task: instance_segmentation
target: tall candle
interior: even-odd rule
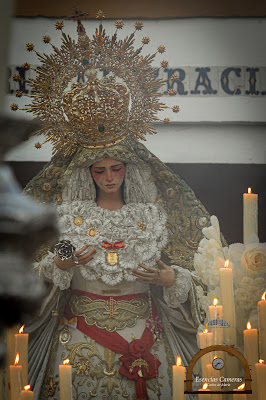
[[[206,365],[207,372],[207,376],[208,378],[212,378],[215,380],[214,383],[217,386],[212,390],[220,390],[219,383],[220,383],[221,371],[214,368],[212,364],[212,363]],[[219,394],[213,394],[207,398],[210,400],[214,400],[214,399],[218,400],[222,400],[222,396]],[[218,357],[214,355],[213,359]],[[221,352],[217,353],[218,354]]]
[[[232,390],[236,393],[233,394],[233,400],[247,400],[247,398],[246,394],[241,393],[241,391],[245,389],[245,383],[244,383],[237,388],[238,389],[234,389]],[[254,397],[254,394],[253,395]]]
[[[259,333],[259,344],[260,358],[266,360],[266,290],[262,295],[261,299],[262,300],[258,302],[258,313]]]
[[[17,333],[19,329],[19,325],[15,323],[15,325],[7,329],[6,340],[7,353],[6,358],[6,386],[5,384],[6,390],[6,400],[10,400],[11,393],[10,392],[10,370],[9,366],[13,364],[16,356],[15,345],[15,333]]]
[[[186,369],[182,365],[182,361],[180,356],[178,356],[176,360],[176,365],[172,365],[173,375],[173,400],[185,400],[186,397],[184,393],[185,388],[184,385],[186,373]]]
[[[24,385],[24,390],[21,391],[21,400],[32,400],[34,399],[34,395],[33,391],[30,390],[31,385],[26,385],[25,387]]]
[[[259,235],[258,234],[258,195],[252,193],[251,188],[248,188],[248,193],[243,194],[243,237],[244,243],[245,245],[248,241],[249,237],[253,234]]]
[[[199,394],[198,399],[201,400],[210,400],[210,395],[204,393],[209,392],[211,391],[208,388],[208,384],[206,383],[204,383],[201,389],[197,390],[200,392],[203,392]]]
[[[220,268],[219,272],[220,280],[220,285],[221,295],[223,307],[223,317],[230,326],[224,330],[224,337],[226,345],[236,345],[236,333],[235,310],[235,305],[233,285],[233,272],[229,265],[229,260],[225,260],[224,268]]]
[[[17,400],[19,399],[22,388],[22,366],[18,365],[19,359],[19,354],[17,353],[14,365],[10,365],[9,367],[10,379],[10,399],[13,400]]]
[[[260,359],[262,360],[259,360],[259,363],[256,363],[255,366],[257,381],[257,400],[266,400],[266,364],[264,364],[264,360]]]
[[[23,332],[25,325],[23,325],[19,330],[19,334],[15,334],[15,348],[16,352],[18,352],[20,356],[19,361],[19,365],[22,365],[22,382],[23,388],[28,382],[28,339],[29,335],[28,334],[24,334]]]
[[[59,369],[60,387],[60,400],[72,400],[72,367],[69,363],[69,359],[67,359],[63,361],[63,365],[59,365]]]
[[[199,345],[200,349],[203,349],[212,345],[213,343],[213,333],[208,331],[206,328],[204,331],[199,333],[198,335],[199,339]],[[207,377],[206,364],[210,364],[212,361],[212,354],[211,352],[202,356],[201,359],[202,377]]]
[[[253,384],[252,383],[253,393],[253,397],[255,398],[257,397],[256,382],[255,364],[259,358],[258,351],[258,330],[256,329],[251,329],[251,325],[249,321],[247,324],[247,329],[243,331],[244,335],[244,355],[246,359],[248,362],[251,372],[251,376]]]
[[[218,318],[222,319],[223,317],[223,306],[218,306],[218,299],[216,298],[214,299],[213,300],[213,305],[208,307],[209,311],[209,320],[215,320]],[[210,328],[212,330],[213,334],[213,344],[222,344],[223,342],[223,328],[222,328],[218,325],[219,326],[214,326]]]

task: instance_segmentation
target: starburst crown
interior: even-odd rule
[[[43,42],[52,46],[53,52],[49,55],[36,52],[32,43],[27,43],[25,48],[29,51],[35,51],[41,64],[40,68],[34,69],[37,73],[36,78],[26,81],[33,89],[33,94],[27,95],[32,98],[32,103],[21,109],[32,113],[44,123],[42,129],[36,134],[44,134],[47,141],[51,141],[53,145],[53,152],[64,151],[66,155],[71,154],[77,150],[79,146],[93,148],[109,146],[119,142],[129,135],[136,139],[145,139],[145,134],[157,133],[153,126],[153,122],[160,119],[157,116],[158,111],[166,107],[160,100],[161,95],[158,91],[165,81],[157,77],[159,71],[151,67],[152,62],[157,54],[162,54],[165,50],[164,46],[160,45],[154,54],[142,55],[143,46],[151,42],[149,37],[142,37],[142,47],[134,48],[135,33],[143,29],[143,23],[138,21],[134,26],[136,31],[122,40],[117,38],[117,30],[123,28],[123,20],[115,21],[115,31],[112,36],[108,36],[103,28],[104,13],[100,10],[96,15],[100,23],[93,36],[89,38],[80,19],[87,14],[82,14],[75,8],[75,15],[69,18],[77,21],[78,42],[63,32],[64,25],[63,21],[57,21],[55,25],[56,29],[62,32],[62,44],[60,49],[51,43],[51,38],[47,35],[43,37]],[[103,78],[98,80],[97,75],[98,70],[104,70],[107,75]],[[163,60],[161,64],[162,69],[168,67],[168,62]],[[18,105],[14,103],[10,108],[14,111],[19,109]],[[83,76],[83,83],[77,82],[77,76]],[[21,78],[15,73],[12,80],[17,81]],[[41,143],[37,142],[34,147],[41,148]],[[164,118],[163,123],[169,123],[170,119]],[[29,64],[25,63],[27,70],[31,68]],[[178,106],[174,106],[175,112],[179,111]]]

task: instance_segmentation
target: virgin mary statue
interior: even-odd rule
[[[140,51],[133,48],[133,34],[124,40],[117,40],[116,32],[112,37],[107,37],[101,23],[94,36],[90,40],[78,18],[79,41],[75,43],[63,33],[64,42],[60,50],[55,48],[52,56],[38,54],[43,64],[38,76],[32,83],[35,88],[35,98],[29,109],[46,123],[42,131],[53,142],[55,155],[37,176],[26,186],[25,193],[43,202],[52,202],[56,205],[59,234],[58,243],[45,243],[37,253],[35,269],[45,283],[47,291],[41,310],[26,325],[30,334],[29,359],[29,379],[37,399],[58,399],[64,388],[59,381],[58,368],[68,358],[72,369],[72,399],[171,399],[172,367],[177,356],[181,357],[183,365],[187,365],[197,350],[196,333],[203,316],[196,297],[196,285],[202,285],[193,270],[194,253],[202,237],[201,230],[209,221],[208,213],[188,186],[142,144],[137,141],[146,133],[153,133],[151,124],[162,105],[156,91],[161,83],[150,66],[153,56],[140,57]],[[78,72],[83,74],[84,82],[67,86]],[[108,73],[106,77],[98,79],[95,73],[103,67]],[[120,20],[115,22],[117,30],[123,26]],[[138,21],[135,25],[136,31],[143,27]],[[57,29],[63,26],[57,22]],[[157,51],[162,52],[163,45]]]

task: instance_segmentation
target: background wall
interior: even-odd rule
[[[163,100],[170,106],[176,104],[180,106],[180,113],[174,114],[168,111],[164,112],[163,118],[169,116],[172,122],[168,125],[157,123],[158,135],[148,138],[146,143],[147,147],[183,177],[195,191],[210,213],[217,215],[220,220],[222,230],[229,243],[242,240],[242,193],[251,185],[254,192],[259,193],[259,232],[261,241],[266,241],[265,225],[266,189],[265,185],[266,157],[266,136],[265,132],[266,114],[266,96],[258,95],[241,95],[203,96],[202,89],[199,95],[165,97]],[[144,20],[144,29],[136,34],[136,42],[139,46],[143,36],[150,36],[151,42],[146,48],[146,52],[152,52],[161,44],[166,45],[167,51],[163,56],[157,57],[154,66],[159,66],[162,59],[167,59],[172,69],[183,67],[192,68],[203,67],[218,68],[231,66],[236,67],[258,67],[260,71],[257,77],[258,85],[263,84],[263,72],[266,66],[265,40],[266,36],[266,20],[262,18],[193,18],[179,19],[167,20]],[[42,44],[42,35],[50,34],[53,44],[60,45],[60,35],[54,28],[55,19],[45,18],[15,18],[12,23],[12,30],[9,61],[10,75],[15,72],[16,67],[27,61],[33,64],[37,63],[37,55],[25,52],[25,44],[32,41],[40,52],[49,52],[49,46]],[[51,149],[48,143],[40,150],[34,149],[34,143],[38,140],[34,139],[9,154],[7,159],[13,167],[22,185],[26,183],[51,156]],[[29,101],[23,98],[18,101],[12,93],[7,98],[6,110],[9,114],[9,105],[16,101],[22,106]],[[122,36],[132,32],[135,20],[126,20],[124,29],[118,33]],[[65,21],[66,29],[74,38],[76,29],[74,21]],[[87,20],[84,24],[90,36],[96,27],[96,21]],[[114,19],[103,22],[107,31],[114,32]],[[219,84],[217,74],[212,76],[212,85]],[[16,90],[15,84],[10,80],[9,90]],[[23,115],[19,111],[12,117]]]

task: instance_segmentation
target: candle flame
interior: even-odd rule
[[[262,364],[264,364],[264,360],[263,359],[259,359],[259,363]]]
[[[251,328],[251,324],[249,320],[247,323],[247,329],[250,330]]]
[[[202,332],[204,333],[208,333],[208,329],[206,329]]]
[[[63,359],[63,365],[65,365],[69,364],[70,360],[69,359],[65,359],[64,361]]]
[[[32,385],[26,385],[25,387],[24,385],[24,390],[26,390],[26,391],[30,390],[31,386]]]
[[[182,361],[180,356],[177,356],[176,361],[176,366],[181,366],[182,365]]]
[[[227,268],[229,267],[229,261],[231,260],[227,259],[224,264],[224,267]]]
[[[236,388],[239,390],[244,390],[245,388],[245,383],[242,384]]]
[[[19,353],[16,353],[16,355],[14,365],[17,365],[19,362]]]
[[[24,324],[20,327],[19,332],[19,334],[22,334],[24,330],[25,324]]]
[[[261,297],[262,300],[266,300],[266,290]]]
[[[208,388],[208,384],[209,383],[205,382],[202,387],[203,390],[206,390]]]
[[[213,300],[213,304],[215,307],[218,303],[218,300],[219,299],[215,298]]]
[[[250,186],[248,189],[248,194],[251,194],[252,192],[252,190]]]

